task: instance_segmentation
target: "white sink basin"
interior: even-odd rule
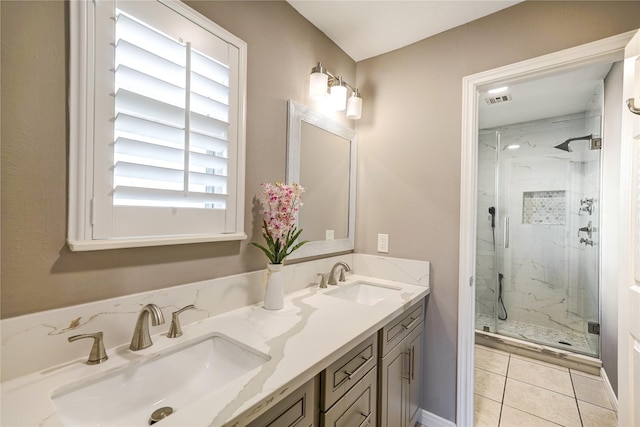
[[[397,296],[401,288],[384,285],[365,282],[355,282],[355,283],[343,286],[325,293],[326,295],[366,305],[373,305],[388,298]]]
[[[64,425],[78,426],[148,426],[151,414],[157,409],[163,407],[171,407],[175,412],[206,394],[220,388],[266,362],[269,357],[229,338],[217,334],[208,336],[187,346],[141,363],[123,369],[94,381],[69,389],[53,392],[52,400]]]

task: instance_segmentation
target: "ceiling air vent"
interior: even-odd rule
[[[510,101],[512,100],[512,96],[509,94],[504,94],[506,95],[501,95],[489,97],[485,98],[485,100],[488,105],[492,105]]]

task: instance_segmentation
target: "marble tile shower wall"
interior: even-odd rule
[[[552,148],[566,139],[591,133],[590,128],[597,124],[595,119],[587,119],[584,114],[519,125],[500,130],[500,221],[499,226],[503,226],[503,216],[508,214],[510,221],[509,249],[503,247],[503,230],[496,228],[499,254],[503,255],[499,268],[504,277],[503,298],[511,321],[521,322],[568,332],[585,332],[584,317],[596,320],[598,307],[597,294],[597,246],[581,245],[577,228],[586,226],[590,219],[596,225],[597,211],[590,216],[580,210],[580,201],[586,198],[597,198],[597,182],[599,176],[597,152],[569,153]],[[497,288],[494,270],[492,237],[487,207],[495,205],[495,172],[496,140],[494,132],[484,132],[480,135],[478,189],[477,297],[477,313],[493,316]],[[511,144],[521,145],[519,150],[507,150],[503,148]],[[564,197],[563,203],[559,203],[558,197]],[[532,213],[533,204],[538,211]],[[597,232],[592,237],[597,241]]]

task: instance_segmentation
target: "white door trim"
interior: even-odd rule
[[[456,425],[461,426],[473,425],[473,390],[475,294],[475,280],[477,185],[478,93],[495,85],[513,84],[522,81],[592,64],[612,62],[622,60],[624,56],[624,48],[636,31],[633,31],[572,48],[464,77],[462,84],[461,174],[459,280],[457,362],[457,394]]]
[[[639,213],[636,207],[639,201],[637,176],[638,172],[637,157],[637,117],[624,105],[622,109],[620,180],[620,209],[619,226],[621,231],[619,239],[620,243],[619,253],[618,326],[618,399],[619,405],[618,420],[619,426],[636,425],[640,422],[640,399],[638,395],[640,388],[640,351],[638,344],[640,337],[640,315],[638,311],[640,304],[638,288],[640,284],[640,262],[637,258],[639,231],[635,220]],[[638,101],[640,92],[640,73],[638,56],[640,55],[640,31],[627,47],[625,54],[623,90],[623,102],[631,98]]]

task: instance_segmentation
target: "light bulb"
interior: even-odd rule
[[[331,105],[335,111],[344,111],[346,107],[346,103],[347,89],[339,76],[337,83],[333,86],[330,89]]]
[[[320,62],[319,62],[317,66],[312,68],[311,73],[309,79],[309,95],[312,99],[316,100],[324,98],[327,96],[328,76],[325,71]]]
[[[315,72],[310,75],[309,88],[309,94],[312,99],[321,98],[327,96],[327,91],[328,77],[326,74],[319,72]]]
[[[347,108],[346,115],[348,119],[357,120],[361,118],[362,110],[362,99],[359,95],[359,93],[356,89],[349,98],[347,102]]]

